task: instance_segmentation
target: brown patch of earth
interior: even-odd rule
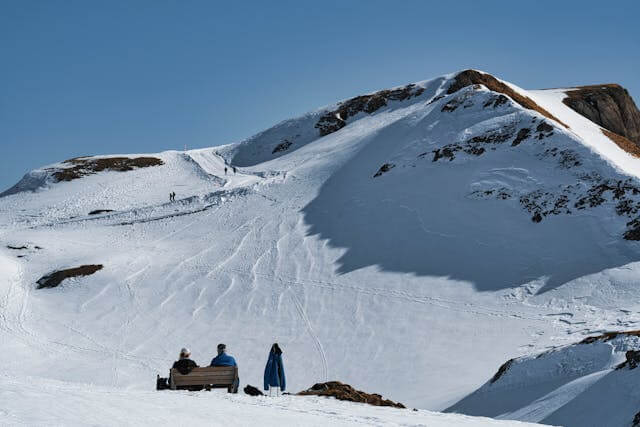
[[[164,165],[163,160],[153,157],[138,157],[134,158],[122,157],[100,158],[92,158],[80,157],[67,160],[62,162],[73,166],[66,168],[57,170],[52,174],[57,181],[71,181],[82,177],[88,175],[103,171],[117,171],[119,172],[130,171],[136,168],[140,168]]]
[[[482,84],[490,90],[496,92],[502,93],[508,96],[524,108],[536,111],[542,115],[559,123],[568,128],[568,126],[539,105],[530,98],[519,94],[507,85],[501,82],[491,75],[482,73],[474,70],[465,70],[457,75],[447,91],[447,94],[452,94],[465,87],[477,84]]]
[[[36,283],[38,284],[37,289],[57,287],[62,281],[68,278],[91,275],[103,268],[103,265],[81,265],[83,266],[53,272],[40,278]]]
[[[640,157],[640,147],[628,139],[621,135],[615,133],[604,128],[601,128],[602,133],[605,135],[623,150],[636,157]]]
[[[355,389],[349,385],[336,381],[331,381],[323,383],[318,383],[307,390],[298,393],[298,395],[310,395],[330,397],[334,397],[339,400],[370,404],[374,406],[387,406],[399,408],[406,408],[403,404],[386,399],[383,399],[381,395],[377,394],[371,394],[361,391]]]
[[[616,84],[602,84],[577,87],[565,92],[567,96],[562,102],[581,115],[604,128],[631,141],[635,144],[640,145],[640,112],[626,89]]]

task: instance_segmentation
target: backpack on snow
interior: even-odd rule
[[[170,389],[169,379],[167,378],[162,378],[158,375],[157,374],[156,390],[161,390]]]

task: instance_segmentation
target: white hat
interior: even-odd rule
[[[182,348],[180,352],[180,355],[183,356],[189,356],[191,353],[189,349],[187,348]]]

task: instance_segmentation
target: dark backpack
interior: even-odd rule
[[[161,390],[170,389],[169,379],[167,378],[161,378],[158,374],[157,377],[156,390]]]
[[[264,394],[257,388],[253,386],[249,385],[247,385],[244,389],[245,394],[247,394],[251,396],[260,396]]]

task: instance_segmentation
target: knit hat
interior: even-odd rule
[[[189,357],[191,354],[190,350],[187,348],[182,348],[180,352],[180,357]]]

